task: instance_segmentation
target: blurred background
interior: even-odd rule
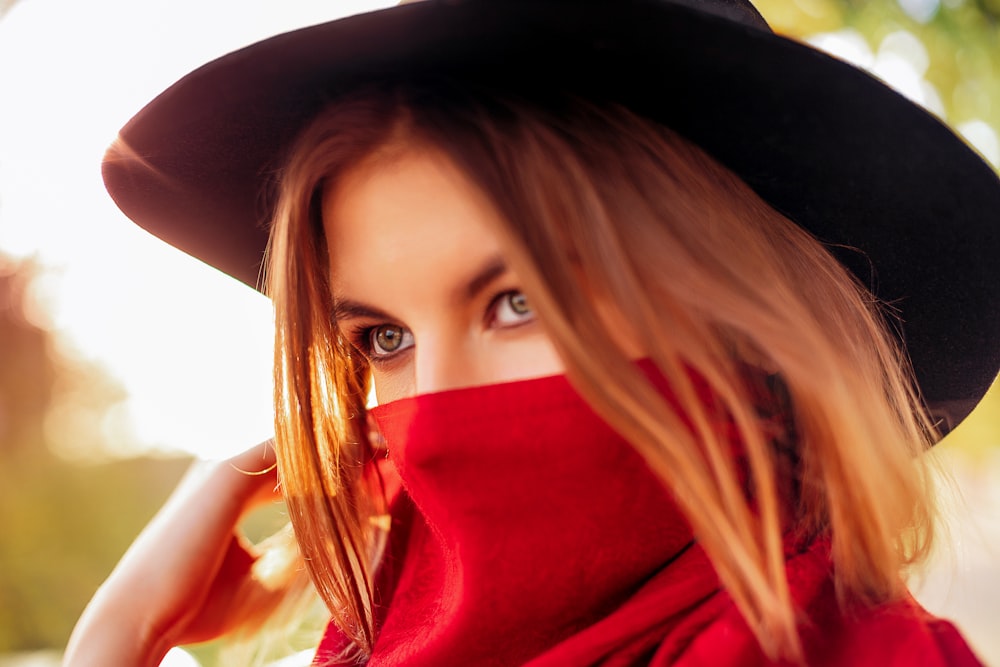
[[[0,0],[0,667],[46,667],[57,664],[73,624],[94,591],[195,458],[222,458],[270,435],[271,312],[266,300],[229,278],[167,247],[124,219],[102,189],[98,165],[104,148],[131,114],[184,73],[210,59],[270,34],[395,2],[212,0]],[[995,167],[1000,166],[1000,0],[757,0],[758,7],[776,31],[803,39],[869,70],[953,126]],[[931,611],[954,619],[987,664],[1000,665],[1000,393],[995,388],[977,412],[933,452],[946,471],[946,534],[930,568],[911,579],[916,595]],[[169,656],[173,665],[217,665],[217,646],[207,645]],[[282,518],[278,509],[247,529],[262,535]]]

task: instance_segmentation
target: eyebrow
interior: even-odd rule
[[[494,281],[509,270],[506,263],[501,256],[494,256],[485,261],[480,269],[473,274],[458,291],[466,300],[472,300]],[[354,319],[371,319],[393,321],[398,319],[381,309],[366,303],[347,298],[339,298],[335,297],[331,313],[334,321]]]
[[[508,270],[506,263],[501,256],[494,256],[486,261],[478,271],[467,281],[463,291],[466,299],[472,300],[490,284]]]
[[[332,316],[334,321],[354,319],[372,319],[392,321],[396,319],[384,311],[373,306],[360,302],[349,299],[335,299],[332,310]]]

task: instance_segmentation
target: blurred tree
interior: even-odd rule
[[[0,0],[0,17],[10,9],[18,0]]]
[[[61,353],[52,334],[43,326],[39,308],[32,302],[30,287],[39,270],[31,261],[14,262],[0,256],[0,527],[0,652],[49,648],[61,649],[86,602],[142,527],[161,504],[189,463],[185,460],[130,459],[80,466],[54,454],[52,432],[66,433],[66,429],[51,429],[53,404],[66,405],[67,387],[88,389],[71,394],[84,400],[84,408],[101,414],[122,398],[122,390],[99,369]],[[102,446],[95,438],[101,430],[80,428],[80,435],[92,453]]]
[[[55,371],[49,352],[49,337],[45,331],[31,322],[27,316],[27,298],[29,282],[36,272],[36,267],[30,262],[16,264],[0,259],[0,349],[3,355],[0,367],[0,454],[6,460],[22,454],[23,450],[38,446],[43,440],[43,416],[50,399]]]
[[[864,43],[854,45],[867,51],[867,55],[852,61],[887,79],[902,66],[910,69],[906,74],[917,79],[912,83],[922,85],[929,99],[919,100],[966,136],[996,167],[1000,165],[1000,52],[1000,0],[754,0],[776,32],[801,39],[814,40],[817,34],[838,32],[842,35],[860,38]]]

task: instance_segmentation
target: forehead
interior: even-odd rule
[[[349,293],[353,298],[362,298],[372,286],[383,287],[402,280],[416,282],[442,278],[468,264],[475,264],[499,252],[499,215],[487,198],[454,163],[440,152],[429,148],[412,147],[404,150],[381,153],[348,170],[324,195],[322,213],[328,249],[331,286],[335,294]]]

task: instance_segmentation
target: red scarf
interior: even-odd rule
[[[368,666],[528,665],[536,667],[579,665],[770,665],[729,597],[722,591],[712,567],[673,500],[633,448],[596,415],[562,376],[431,394],[397,401],[372,410],[404,489],[393,502],[391,541],[377,580],[377,639]],[[808,664],[884,667],[891,665],[979,665],[952,625],[933,619],[910,598],[847,616],[839,612],[831,578],[827,542],[820,540],[790,555],[787,566],[793,597],[805,614],[802,632]],[[317,652],[315,665],[333,664],[346,643],[331,625]]]

